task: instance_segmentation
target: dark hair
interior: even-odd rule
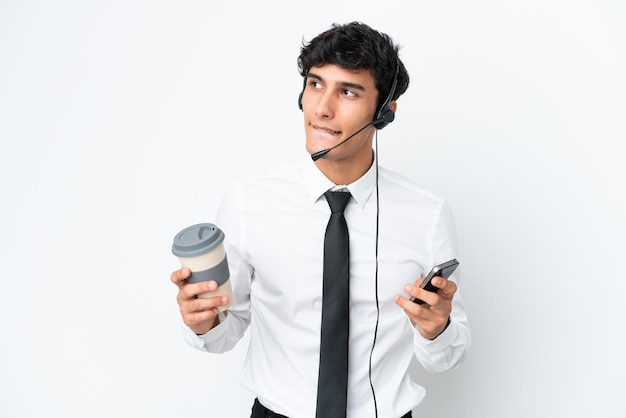
[[[317,36],[307,44],[304,40],[298,60],[298,68],[301,75],[305,78],[312,67],[321,66],[325,64],[333,64],[348,70],[363,69],[368,69],[374,79],[378,92],[378,108],[388,96],[397,68],[398,76],[396,89],[392,99],[395,100],[407,90],[409,83],[408,72],[399,58],[399,46],[386,34],[377,31],[362,22],[353,22],[346,24],[333,24],[331,28]]]

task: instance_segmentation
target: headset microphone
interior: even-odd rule
[[[332,148],[328,149],[316,152],[310,155],[313,161],[316,161],[328,153]]]

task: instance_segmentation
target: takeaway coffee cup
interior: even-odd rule
[[[188,267],[191,271],[191,276],[186,280],[190,283],[195,283],[213,280],[217,282],[218,288],[214,291],[201,294],[197,297],[205,298],[226,295],[229,299],[229,303],[218,308],[220,312],[229,308],[233,301],[229,270],[223,243],[225,235],[216,225],[208,223],[202,223],[187,227],[175,235],[172,247],[172,253],[178,257],[182,267]]]

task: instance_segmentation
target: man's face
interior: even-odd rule
[[[332,64],[328,64],[320,67],[312,67],[308,73],[306,85],[302,100],[306,138],[306,149],[311,154],[332,147],[373,121],[377,100],[378,92],[373,78],[368,70],[347,70]],[[375,129],[372,125],[368,127],[345,143],[328,153],[322,160],[329,161],[349,161],[357,160],[364,163],[371,164],[372,154],[371,146],[373,134]]]

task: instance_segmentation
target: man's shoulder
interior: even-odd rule
[[[228,193],[243,194],[247,196],[264,195],[268,193],[279,192],[287,193],[295,188],[302,187],[303,179],[301,167],[297,164],[293,163],[290,163],[264,169],[253,175],[237,179],[230,184]]]
[[[402,196],[404,198],[410,198],[417,199],[421,201],[429,201],[434,204],[440,205],[444,204],[446,200],[444,197],[437,193],[420,184],[414,180],[404,175],[394,171],[381,167],[380,170],[380,181],[385,181],[385,186],[396,192],[394,195]]]

